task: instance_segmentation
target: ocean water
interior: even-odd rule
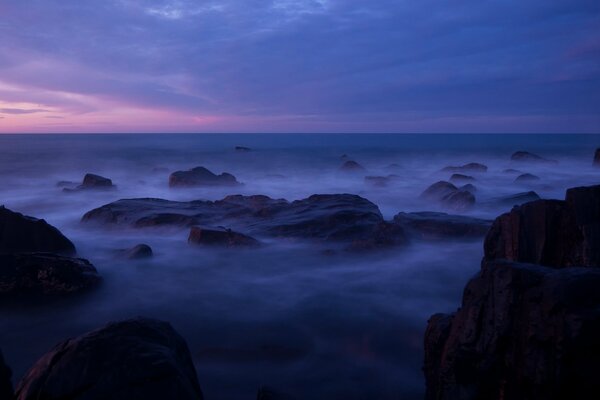
[[[422,399],[425,385],[421,370],[423,334],[429,315],[457,309],[465,283],[478,269],[482,254],[482,240],[414,243],[406,248],[357,256],[340,253],[327,256],[308,242],[277,241],[257,250],[200,249],[187,246],[187,230],[114,230],[80,224],[81,216],[91,209],[122,198],[153,197],[173,200],[218,199],[231,194],[260,194],[293,200],[319,193],[351,193],[360,195],[377,204],[386,219],[402,211],[445,211],[418,198],[427,186],[452,175],[441,168],[478,161],[490,167],[486,174],[475,174],[477,205],[464,214],[489,219],[509,210],[492,202],[496,197],[534,190],[543,198],[563,198],[566,187],[600,183],[600,169],[591,167],[594,150],[600,146],[600,135],[212,135],[0,135],[0,205],[49,221],[74,242],[80,256],[91,260],[105,280],[99,289],[83,296],[36,305],[0,304],[0,346],[18,381],[34,361],[58,342],[117,319],[140,315],[168,320],[188,342],[206,399],[254,399],[259,386],[265,385],[304,399]],[[234,188],[169,189],[169,172],[203,165],[217,173],[232,172],[245,185]],[[55,184],[59,181],[80,181],[88,171],[111,178],[118,188],[114,191],[65,193]],[[114,251],[144,242],[153,246],[155,258],[143,261],[125,261],[114,258]],[[527,150],[559,162],[555,164],[514,164],[509,157],[516,150]],[[365,173],[350,174],[339,171],[343,154],[365,166]],[[514,184],[515,175],[502,172],[509,167],[540,176],[541,180],[524,184]],[[363,177],[391,175],[398,176],[388,187],[372,187]],[[235,152],[234,146],[250,146],[251,152]]]

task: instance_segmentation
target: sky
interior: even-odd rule
[[[0,133],[199,132],[426,132],[533,132],[600,133],[600,0],[295,0],[0,0]]]

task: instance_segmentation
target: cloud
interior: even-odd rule
[[[29,109],[9,108],[0,108],[0,113],[5,114],[19,115],[26,114],[31,114],[43,112],[47,112],[49,110],[43,109]]]

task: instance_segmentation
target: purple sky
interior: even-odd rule
[[[0,132],[591,132],[600,133],[600,0],[226,0],[214,1],[168,0],[0,0]]]

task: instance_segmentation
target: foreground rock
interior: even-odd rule
[[[522,162],[543,163],[557,163],[557,161],[544,158],[536,154],[525,151],[517,151],[511,155],[511,160],[514,161]]]
[[[430,186],[421,194],[421,198],[436,202],[443,206],[445,208],[456,211],[465,211],[471,208],[475,204],[476,199],[473,193],[468,190],[459,189],[451,183],[444,181],[439,181]]]
[[[413,237],[417,237],[424,240],[459,239],[481,238],[485,236],[493,221],[488,220],[436,212],[414,212],[412,213],[399,213],[394,218],[394,223],[401,225],[409,236]]]
[[[424,369],[427,386],[426,399],[530,399],[535,400],[581,398],[589,398],[590,393],[600,393],[600,384],[595,371],[600,370],[600,346],[597,339],[600,334],[600,264],[600,186],[568,189],[566,200],[538,200],[518,207],[496,219],[486,238],[484,249],[485,255],[481,270],[466,286],[461,307],[455,314],[435,314],[429,321],[425,336],[425,358]]]
[[[50,252],[64,254],[75,254],[75,247],[72,242],[63,235],[60,231],[43,220],[21,214],[0,206],[0,253],[33,252]]]
[[[472,162],[474,163],[470,163],[460,166],[449,166],[442,169],[442,171],[447,172],[458,172],[456,173],[465,172],[475,172],[482,173],[487,172],[488,168],[486,165],[478,163]]]
[[[13,399],[13,388],[11,380],[12,372],[11,370],[5,363],[2,352],[0,350],[0,399]]]
[[[74,188],[65,187],[63,190],[67,192],[86,190],[104,190],[117,188],[113,184],[111,179],[100,176],[95,174],[87,173],[84,177],[82,184]]]
[[[36,362],[16,387],[16,400],[51,399],[68,399],[72,400],[105,399],[121,400],[132,399],[169,399],[198,400],[203,398],[194,367],[187,345],[182,337],[167,323],[155,320],[138,318],[109,324],[103,328],[90,332],[79,337],[62,342]]]
[[[600,166],[600,148],[597,148],[594,155],[593,165],[596,166]]]
[[[230,229],[214,229],[198,227],[192,227],[188,239],[188,243],[199,245],[211,246],[234,247],[256,247],[260,245],[260,242],[249,236],[233,231]]]
[[[203,167],[197,167],[187,171],[177,171],[171,174],[169,178],[169,187],[186,187],[209,186],[236,186],[240,184],[234,176],[228,173],[222,173],[218,175]]]

